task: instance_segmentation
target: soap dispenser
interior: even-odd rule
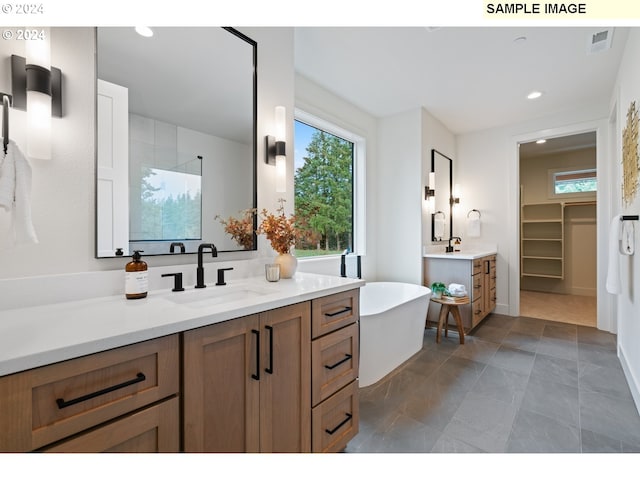
[[[144,252],[141,250],[135,250],[132,256],[132,261],[126,264],[125,269],[125,294],[127,299],[138,299],[147,297],[148,287],[148,278],[147,263],[141,260],[140,252]]]

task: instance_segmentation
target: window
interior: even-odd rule
[[[550,191],[553,196],[563,196],[568,195],[575,196],[592,194],[597,191],[597,182],[596,169],[583,169],[570,171],[564,170],[553,170],[549,172],[550,182]]]
[[[356,187],[355,171],[364,151],[364,141],[357,136],[302,112],[296,112],[295,131],[295,214],[304,233],[304,238],[296,244],[296,256],[305,257],[342,254],[345,250],[362,252],[355,245],[354,224],[355,200],[362,189]]]

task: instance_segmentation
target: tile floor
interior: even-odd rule
[[[596,297],[573,295],[559,294],[521,290],[520,293],[520,312],[521,316],[549,320],[594,327],[597,325],[597,301]]]
[[[519,452],[523,453],[584,452],[640,452],[640,420],[616,353],[615,336],[594,328],[523,317],[517,318],[492,314],[471,335],[467,335],[465,345],[459,345],[457,334],[452,333],[439,344],[435,344],[435,328],[425,329],[423,349],[398,369],[377,383],[360,390],[360,432],[348,445],[345,451],[357,453],[404,452]]]

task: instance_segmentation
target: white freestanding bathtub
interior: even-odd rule
[[[426,317],[431,293],[429,288],[419,285],[396,282],[374,282],[365,284],[360,291],[360,343],[359,386],[364,387],[375,383],[407,360],[422,348]]]

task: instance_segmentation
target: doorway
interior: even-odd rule
[[[519,145],[520,225],[520,315],[530,317],[588,326],[597,326],[597,201],[596,131],[524,142]]]

